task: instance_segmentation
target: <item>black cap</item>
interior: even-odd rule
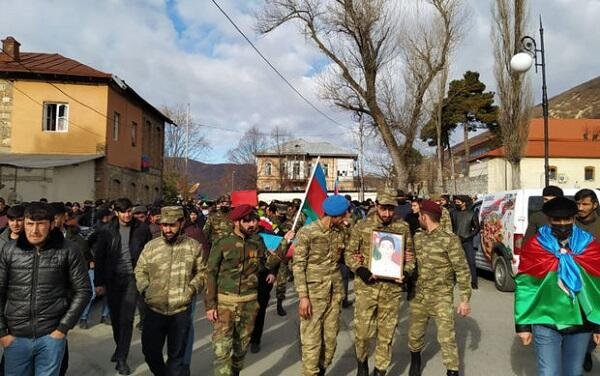
[[[573,217],[577,214],[578,210],[577,204],[573,201],[567,198],[563,197],[557,197],[545,203],[542,208],[543,213],[549,217],[554,218],[569,218]]]
[[[560,197],[564,197],[563,191],[560,187],[549,185],[551,186],[546,186],[543,190],[542,196]]]

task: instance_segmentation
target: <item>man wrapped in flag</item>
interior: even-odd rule
[[[592,336],[596,343],[600,343],[600,243],[589,233],[574,225],[577,206],[572,200],[562,197],[544,203],[543,212],[549,219],[549,224],[541,227],[535,237],[529,239],[523,249],[516,281],[515,303],[514,307],[516,330],[524,345],[529,345],[533,339],[536,349],[539,375],[581,375],[583,362],[588,342]]]

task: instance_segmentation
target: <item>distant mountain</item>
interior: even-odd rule
[[[200,183],[200,187],[198,191],[199,196],[212,200],[217,198],[222,195],[231,192],[233,182],[233,190],[249,190],[256,189],[256,166],[248,164],[241,165],[229,163],[217,164],[209,164],[193,160],[189,160],[188,168],[189,174],[188,180],[192,185],[195,181]]]
[[[600,76],[592,79],[555,96],[549,100],[549,117],[559,119],[600,119]],[[541,103],[534,108],[533,117],[540,118],[543,116]]]

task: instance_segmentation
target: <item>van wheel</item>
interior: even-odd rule
[[[493,263],[494,279],[495,285],[498,290],[504,292],[511,292],[515,290],[515,284],[514,280],[511,275],[511,270],[510,266],[505,258],[501,256],[496,256]]]

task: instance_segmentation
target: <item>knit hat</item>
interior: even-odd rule
[[[325,199],[323,203],[323,209],[326,215],[331,216],[338,216],[342,215],[348,211],[349,205],[349,201],[341,195],[333,195]]]
[[[564,195],[563,191],[560,187],[549,185],[550,186],[546,186],[543,190],[542,196],[561,197],[565,196]]]

